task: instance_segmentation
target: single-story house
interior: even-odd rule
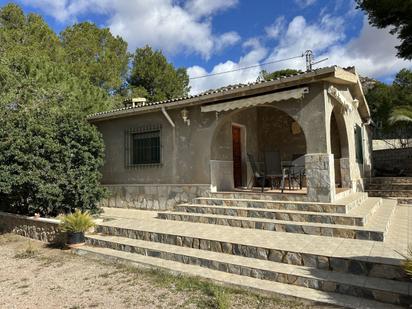
[[[91,115],[87,118],[102,133],[105,145],[105,164],[102,170],[102,183],[112,192],[112,196],[102,204],[114,207],[128,207],[152,209],[170,209],[177,203],[217,191],[232,191],[239,187],[246,188],[255,175],[249,159],[253,157],[259,165],[263,160],[263,153],[278,152],[283,162],[289,162],[303,155],[305,168],[305,193],[300,195],[300,199],[309,201],[332,202],[336,200],[338,187],[353,191],[362,191],[364,179],[371,176],[371,115],[355,68],[343,68],[332,66],[272,80],[228,87],[195,95],[158,102],[150,102],[137,98],[129,101],[125,107]],[[282,196],[293,196],[292,191],[286,190]]]

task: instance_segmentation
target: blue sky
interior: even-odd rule
[[[367,19],[361,11],[357,10],[354,0],[170,0],[20,0],[15,2],[21,5],[26,12],[35,12],[43,16],[52,28],[58,33],[67,26],[76,22],[91,21],[102,27],[109,27],[114,34],[122,36],[128,43],[130,52],[147,44],[155,48],[162,49],[170,61],[176,65],[186,67],[191,77],[226,71],[300,55],[307,49],[313,49],[316,59],[328,58],[321,66],[333,65],[346,66],[355,66],[360,74],[376,78],[389,83],[402,67],[412,68],[412,63],[396,58],[395,46],[400,43],[396,38],[388,33],[388,29],[375,29],[368,24]],[[255,81],[260,69],[275,70],[285,68],[305,69],[304,58],[292,60],[202,79],[191,80],[192,93],[229,84]],[[11,1],[0,0],[0,6]]]

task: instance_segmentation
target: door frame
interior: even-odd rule
[[[246,186],[247,184],[248,177],[247,158],[247,146],[246,148],[247,133],[246,126],[242,124],[234,122],[232,122],[231,125],[231,144],[233,148],[233,137],[232,134],[233,127],[237,127],[240,128],[240,133],[241,153],[241,162],[242,182],[241,186]],[[233,173],[233,178],[234,176],[234,171]]]

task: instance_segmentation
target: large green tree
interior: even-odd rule
[[[71,64],[66,61],[65,50],[59,39],[39,15],[31,14],[25,15],[19,7],[10,3],[0,9],[0,200],[0,209],[27,214],[37,212],[47,215],[53,215],[63,212],[69,212],[77,207],[97,212],[96,203],[103,196],[104,192],[99,183],[103,154],[103,146],[101,138],[95,128],[85,121],[85,115],[110,108],[111,103],[107,90],[92,83],[85,71],[73,72]]]
[[[372,118],[377,122],[381,123],[384,130],[390,132],[409,130],[405,125],[405,124],[411,116],[412,104],[412,71],[405,69],[398,72],[392,84],[388,85],[383,83],[377,82],[374,87],[367,92],[366,97],[372,113]]]
[[[369,22],[374,26],[381,28],[391,27],[391,33],[396,35],[401,40],[401,44],[397,48],[399,57],[407,59],[412,59],[412,0],[356,0],[359,8],[363,10],[368,14]]]
[[[167,60],[161,51],[159,50],[154,51],[151,47],[147,46],[143,48],[137,48],[134,54],[129,83],[133,95],[138,97],[138,95],[147,97],[151,101],[159,101],[187,95],[189,89],[189,78],[185,68],[175,68],[172,64],[167,62]]]
[[[65,58],[71,71],[76,73],[80,72],[84,72],[92,84],[107,90],[115,90],[120,88],[125,79],[129,59],[129,55],[127,51],[127,43],[119,36],[114,37],[108,28],[99,28],[94,24],[87,22],[83,22],[67,28],[61,33],[61,39],[63,47],[65,51]]]

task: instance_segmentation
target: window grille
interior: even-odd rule
[[[161,140],[161,125],[153,125],[132,129],[126,130],[125,135],[125,159],[126,167],[140,167],[161,166],[161,155],[162,151]]]

